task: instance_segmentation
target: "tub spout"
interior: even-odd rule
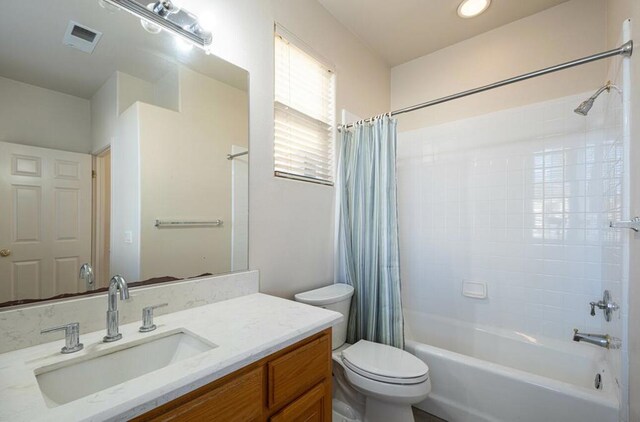
[[[580,342],[585,342],[609,349],[616,349],[620,347],[620,340],[612,337],[607,334],[599,334],[579,333],[578,329],[574,329],[573,341]]]

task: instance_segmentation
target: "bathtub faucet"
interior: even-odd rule
[[[607,334],[589,334],[579,333],[578,329],[574,329],[573,341],[580,342],[582,341],[585,342],[609,349],[618,349],[620,346],[620,339],[612,337]]]

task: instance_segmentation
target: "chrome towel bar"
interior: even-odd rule
[[[227,154],[227,159],[229,160],[233,160],[234,158],[246,155],[250,152],[248,151],[243,151],[245,152],[241,152],[233,154]]]
[[[156,219],[154,226],[158,228],[163,227],[193,227],[216,226],[221,226],[223,223],[223,221],[219,219],[211,221],[192,221],[170,220],[164,220]]]

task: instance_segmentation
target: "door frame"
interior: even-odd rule
[[[93,199],[92,204],[92,213],[93,211],[92,226],[93,239],[92,244],[92,259],[95,278],[96,282],[95,284],[96,288],[105,287],[108,285],[108,269],[110,265],[108,252],[110,248],[110,233],[105,229],[107,217],[110,215],[110,205],[111,197],[105,198],[107,191],[105,182],[107,173],[110,180],[110,175],[111,165],[107,166],[105,158],[111,154],[111,147],[109,145],[92,156],[92,163],[93,167],[92,176]]]

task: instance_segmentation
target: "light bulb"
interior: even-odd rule
[[[463,18],[469,18],[477,16],[487,10],[491,3],[491,0],[464,0],[459,6],[457,10],[458,15]]]

